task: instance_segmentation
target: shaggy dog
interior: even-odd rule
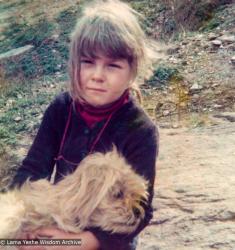
[[[148,185],[147,181],[141,176],[135,173],[131,167],[119,153],[115,148],[113,150],[104,154],[100,153],[95,153],[88,156],[82,161],[76,170],[55,185],[51,184],[48,180],[44,179],[32,182],[28,181],[19,189],[9,191],[0,195],[0,239],[5,238],[10,239],[17,238],[23,230],[27,230],[31,231],[44,226],[55,226],[65,231],[77,233],[81,232],[85,227],[99,227],[105,230],[115,233],[131,233],[136,229],[144,215],[143,205],[146,201],[148,197],[147,189]]]

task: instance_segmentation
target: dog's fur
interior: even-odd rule
[[[41,227],[54,225],[63,230],[70,232],[78,233],[87,227],[99,227],[105,230],[115,233],[131,233],[136,229],[139,223],[144,216],[144,210],[142,206],[146,201],[148,197],[147,189],[148,183],[143,177],[135,173],[131,167],[119,153],[115,148],[113,150],[104,154],[100,153],[95,153],[88,156],[82,161],[76,170],[55,185],[51,184],[48,180],[44,179],[32,182],[28,181],[19,189],[9,191],[0,195],[0,238],[16,238],[21,234],[22,230],[33,230]]]

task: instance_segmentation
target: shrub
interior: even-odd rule
[[[178,70],[176,68],[172,68],[168,66],[164,65],[159,65],[154,71],[153,76],[147,81],[146,81],[149,85],[157,87],[164,87],[167,83],[174,75],[178,74]]]

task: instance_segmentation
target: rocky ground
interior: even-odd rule
[[[235,158],[235,126],[233,122],[226,121],[218,119],[214,119],[215,125],[208,127],[189,129],[182,128],[170,129],[160,129],[160,150],[159,159],[157,165],[157,175],[155,187],[154,209],[154,217],[150,225],[143,232],[140,237],[138,250],[207,250],[211,249],[226,250],[235,250],[235,170],[234,166]],[[229,115],[235,117],[235,113]]]

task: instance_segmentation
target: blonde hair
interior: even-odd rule
[[[139,14],[126,4],[116,0],[109,0],[107,1],[97,1],[90,5],[86,6],[81,17],[78,21],[73,33],[71,35],[71,41],[69,65],[70,81],[70,94],[74,100],[80,99],[79,93],[80,91],[80,76],[80,61],[82,56],[95,57],[99,53],[112,58],[117,59],[121,58],[126,59],[131,67],[132,73],[133,89],[138,92],[138,85],[135,80],[144,78],[151,67],[150,51],[146,37],[138,21],[137,17]]]

